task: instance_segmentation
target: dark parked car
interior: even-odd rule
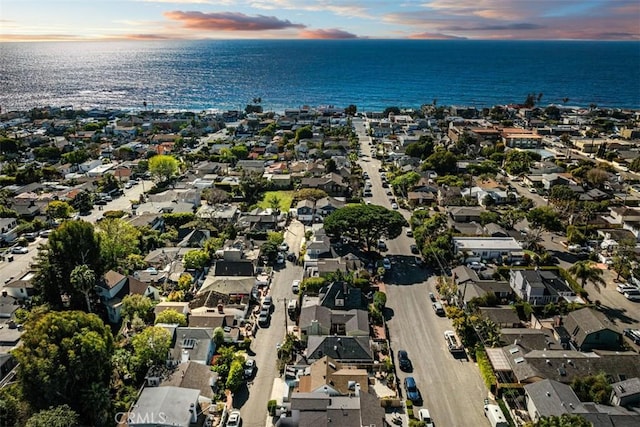
[[[404,350],[399,350],[398,353],[398,360],[399,368],[403,371],[410,371],[411,369],[411,361],[409,360],[407,352]]]
[[[410,246],[411,253],[415,254],[419,254],[420,253],[418,248],[417,245],[413,244]]]
[[[405,390],[407,399],[411,400],[415,404],[420,405],[422,398],[420,392],[417,387],[414,377],[407,377],[404,381]]]

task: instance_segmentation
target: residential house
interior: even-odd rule
[[[572,413],[581,403],[578,397],[570,386],[550,379],[546,379],[534,383],[525,385],[524,387],[527,410],[532,421],[537,422],[543,417],[559,416]]]
[[[457,301],[459,306],[464,307],[475,298],[483,298],[489,294],[495,295],[501,303],[505,303],[513,299],[513,293],[508,282],[484,278],[481,279],[476,272],[465,265],[456,267],[452,271],[452,278],[454,282],[458,287]]]
[[[613,323],[601,312],[589,307],[588,307],[568,313],[563,320],[563,324],[565,328],[569,333],[571,337],[570,342],[573,347],[580,351],[590,351],[594,349],[613,350],[617,350],[621,348],[622,336]]]
[[[35,289],[32,283],[33,278],[35,273],[32,271],[30,271],[18,279],[12,281],[5,285],[3,290],[7,292],[8,295],[20,301],[25,301],[31,298],[35,293]]]
[[[237,225],[241,230],[243,229],[247,231],[259,232],[278,231],[284,224],[284,215],[282,214],[278,215],[273,213],[270,209],[264,210],[257,208],[249,213],[242,213],[238,219]]]
[[[235,205],[226,203],[224,204],[214,204],[216,205],[203,204],[196,213],[197,217],[211,221],[218,227],[223,227],[228,224],[235,224],[240,213],[240,209]]]
[[[438,190],[438,198],[437,196],[438,204],[441,206],[459,205],[461,198],[461,188],[457,187],[441,186]]]
[[[152,285],[141,281],[134,277],[125,276],[110,269],[96,287],[96,291],[101,301],[106,306],[109,321],[114,324],[120,322],[121,318],[122,299],[128,295],[136,294],[148,297],[153,300],[159,300],[159,290]]]
[[[522,326],[522,324],[517,314],[512,307],[508,306],[502,307],[478,307],[478,311],[482,317],[491,321],[501,329],[504,328],[518,328]]]
[[[445,209],[454,222],[480,222],[480,214],[487,211],[482,207],[478,207],[456,206],[452,206]]]
[[[3,289],[0,295],[0,318],[7,319],[12,318],[15,312],[19,307],[17,299],[11,296],[9,296],[7,291]]]
[[[367,370],[361,369],[355,369],[344,366],[327,355],[309,365],[308,369],[305,370],[305,374],[298,377],[298,385],[295,393],[323,393],[330,396],[347,396],[354,393],[356,384],[360,385],[360,392],[369,393],[369,383]]]
[[[171,348],[169,352],[169,360],[175,363],[182,363],[191,361],[205,365],[211,365],[215,350],[215,345],[213,341],[213,329],[209,328],[183,327],[176,327],[174,330]]]
[[[11,242],[17,239],[18,223],[16,218],[0,218],[0,240],[7,242]]]
[[[360,289],[352,286],[344,282],[332,282],[332,283],[323,287],[319,290],[318,297],[320,305],[335,310],[343,310],[345,311],[354,309],[365,310],[367,309],[367,303]]]
[[[409,191],[407,195],[408,202],[412,207],[423,206],[431,206],[437,202],[437,192],[416,189],[413,191]]]
[[[640,378],[635,377],[611,384],[612,390],[610,401],[613,406],[637,406],[640,402]]]
[[[502,130],[502,141],[507,147],[525,149],[536,149],[541,147],[543,138],[542,136],[537,134],[533,131],[517,128],[506,128]]]
[[[258,173],[262,174],[264,172],[265,164],[264,160],[239,160],[236,165],[236,169],[241,170],[248,173]]]
[[[464,257],[466,261],[471,261],[490,260],[495,259],[511,261],[522,259],[524,255],[521,244],[511,237],[453,237],[454,252]]]
[[[314,208],[315,204],[313,200],[300,200],[296,206],[296,216],[298,220],[304,223],[308,223],[313,222],[315,209]]]
[[[386,425],[384,408],[380,407],[380,401],[374,395],[360,391],[360,386],[353,384],[353,396],[330,396],[323,392],[309,393],[292,393],[290,411],[276,422],[276,427],[304,427],[308,426],[321,427],[334,427],[338,424],[343,427],[382,426]]]
[[[147,386],[152,386],[159,382],[159,387],[175,387],[199,390],[201,399],[213,399],[216,388],[216,381],[219,375],[212,371],[209,366],[191,361],[181,363],[169,370],[161,369],[161,373],[154,377],[154,372],[146,376]]]
[[[545,305],[551,303],[558,303],[561,299],[570,300],[576,295],[565,281],[559,278],[554,272],[546,270],[525,270],[520,269],[516,270],[510,270],[510,279],[509,283],[515,294],[523,300],[533,305]]]
[[[315,178],[314,177],[308,178],[303,178],[301,182],[301,188],[314,188],[323,190],[330,196],[344,196],[349,189],[349,185],[345,182],[341,176],[335,173],[330,173],[321,177]]]
[[[200,395],[200,389],[194,389],[170,386],[164,387],[145,387],[140,394],[136,403],[128,414],[126,414],[127,424],[130,427],[148,427],[152,425],[155,427],[193,427],[198,421],[199,408],[198,403]]]
[[[333,197],[326,197],[320,199],[315,202],[315,207],[317,214],[322,216],[326,216],[330,214],[336,210],[342,208],[347,204],[344,200],[340,200]]]
[[[315,304],[313,305],[303,305],[298,322],[300,330],[303,335],[331,335],[335,334],[349,336],[369,336],[368,312],[365,310],[351,309],[353,310],[335,310],[319,305]]]
[[[373,366],[373,354],[369,337],[365,336],[347,337],[349,336],[322,336],[312,335],[308,337],[307,352],[307,360],[314,361],[320,359],[326,355],[343,364],[367,368]]]

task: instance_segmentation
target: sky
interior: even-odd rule
[[[464,39],[530,40],[640,40],[640,0],[0,0],[0,41],[142,40],[195,39]]]

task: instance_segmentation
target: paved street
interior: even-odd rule
[[[248,390],[241,390],[234,399],[234,407],[240,407],[243,421],[243,427],[264,427],[267,414],[267,402],[270,400],[274,378],[279,377],[276,367],[276,345],[284,340],[285,332],[285,319],[287,318],[286,301],[295,297],[291,290],[291,282],[296,279],[302,279],[303,268],[287,261],[285,267],[277,270],[274,276],[269,294],[273,297],[275,307],[269,328],[259,328],[250,350],[256,354],[249,356],[255,359],[258,369],[255,378],[248,386]],[[304,235],[304,225],[294,220],[285,234],[285,240],[289,245],[291,251],[297,254]],[[292,322],[288,320],[288,325],[293,326]]]
[[[487,390],[474,363],[453,358],[445,346],[444,331],[452,328],[450,319],[436,316],[427,294],[435,291],[435,276],[429,276],[430,272],[415,265],[415,255],[411,254],[409,245],[416,242],[404,234],[386,243],[389,250],[386,254],[392,261],[392,269],[385,278],[387,297],[387,316],[392,350],[395,356],[400,348],[407,351],[414,368],[411,374],[404,373],[398,369],[399,385],[408,374],[415,378],[424,399],[423,406],[430,410],[437,426],[477,426],[488,425],[482,409],[483,400],[487,395]],[[354,125],[360,137],[363,157],[359,163],[371,178],[373,196],[370,202],[391,208],[391,204],[379,176],[380,161],[372,158],[368,138],[364,133],[364,126],[361,120],[354,120]],[[412,215],[408,210],[398,209],[407,220]]]

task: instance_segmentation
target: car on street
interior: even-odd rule
[[[11,251],[12,254],[24,254],[28,253],[28,249],[27,247],[19,246],[15,246],[17,247],[13,247]]]
[[[254,375],[256,367],[255,360],[253,359],[248,359],[245,363],[244,373],[244,377],[247,379],[251,378]]]
[[[432,302],[436,302],[436,298],[433,292],[429,292],[428,297],[429,295],[429,297]]]
[[[265,296],[262,302],[262,309],[267,309],[265,310],[271,311],[273,307],[273,300],[271,296],[269,295],[267,296]]]
[[[433,427],[434,425],[433,421],[430,414],[429,410],[425,408],[421,408],[418,412],[418,420],[422,422],[423,422],[425,427]]]
[[[378,250],[382,251],[386,251],[388,249],[386,244],[384,240],[379,240],[377,246]]]
[[[263,308],[260,312],[258,316],[258,325],[262,327],[268,327],[270,322],[270,311],[266,309]]]
[[[284,255],[282,253],[278,253],[276,260],[276,262],[278,265],[282,265],[285,264],[286,259]]]
[[[415,404],[419,405],[422,400],[420,392],[417,387],[414,377],[407,377],[404,381],[404,385],[407,399],[411,400]]]
[[[300,284],[300,280],[295,280],[292,282],[291,289],[294,294],[297,294],[299,291]]]
[[[390,270],[391,268],[391,262],[388,258],[384,258],[382,262],[382,264],[385,270]]]
[[[408,359],[408,355],[407,351],[403,350],[398,350],[398,362],[399,368],[403,371],[407,372],[411,370],[411,362],[409,358]]]
[[[43,230],[39,232],[40,237],[47,238],[48,238],[52,230],[46,229],[48,230]]]
[[[623,334],[627,337],[631,339],[635,344],[640,345],[640,330],[636,329],[624,329]]]
[[[415,254],[419,254],[420,253],[418,248],[417,245],[413,244],[410,246],[411,253]]]
[[[420,257],[415,257],[415,264],[420,267],[422,267],[424,264],[424,262],[422,258]]]
[[[289,245],[285,242],[284,242],[278,246],[278,250],[284,252],[288,252],[289,248]]]
[[[238,427],[242,426],[242,422],[241,415],[239,411],[232,411],[229,416],[226,423],[225,427]]]
[[[413,231],[410,229],[408,229],[405,234],[406,234],[407,237],[413,237]]]
[[[484,270],[486,267],[487,266],[483,263],[477,262],[478,261],[474,261],[467,264],[467,267],[473,270],[478,271]]]
[[[392,203],[391,205],[392,209],[397,210],[398,208],[398,207],[397,203]]]
[[[631,301],[640,301],[640,290],[636,290],[638,289],[634,290],[630,290],[626,291],[623,293],[624,297]]]
[[[628,291],[631,291],[638,290],[638,287],[628,284],[619,284],[616,286],[616,290],[620,293],[623,294]]]
[[[534,188],[529,188],[529,192],[533,193],[533,194],[537,193],[537,190]]]
[[[36,232],[28,232],[30,233],[25,233],[24,236],[28,241],[36,241],[34,240],[38,237],[38,233]]]
[[[107,205],[108,202],[107,201],[103,199],[99,199],[94,202],[95,205]]]

